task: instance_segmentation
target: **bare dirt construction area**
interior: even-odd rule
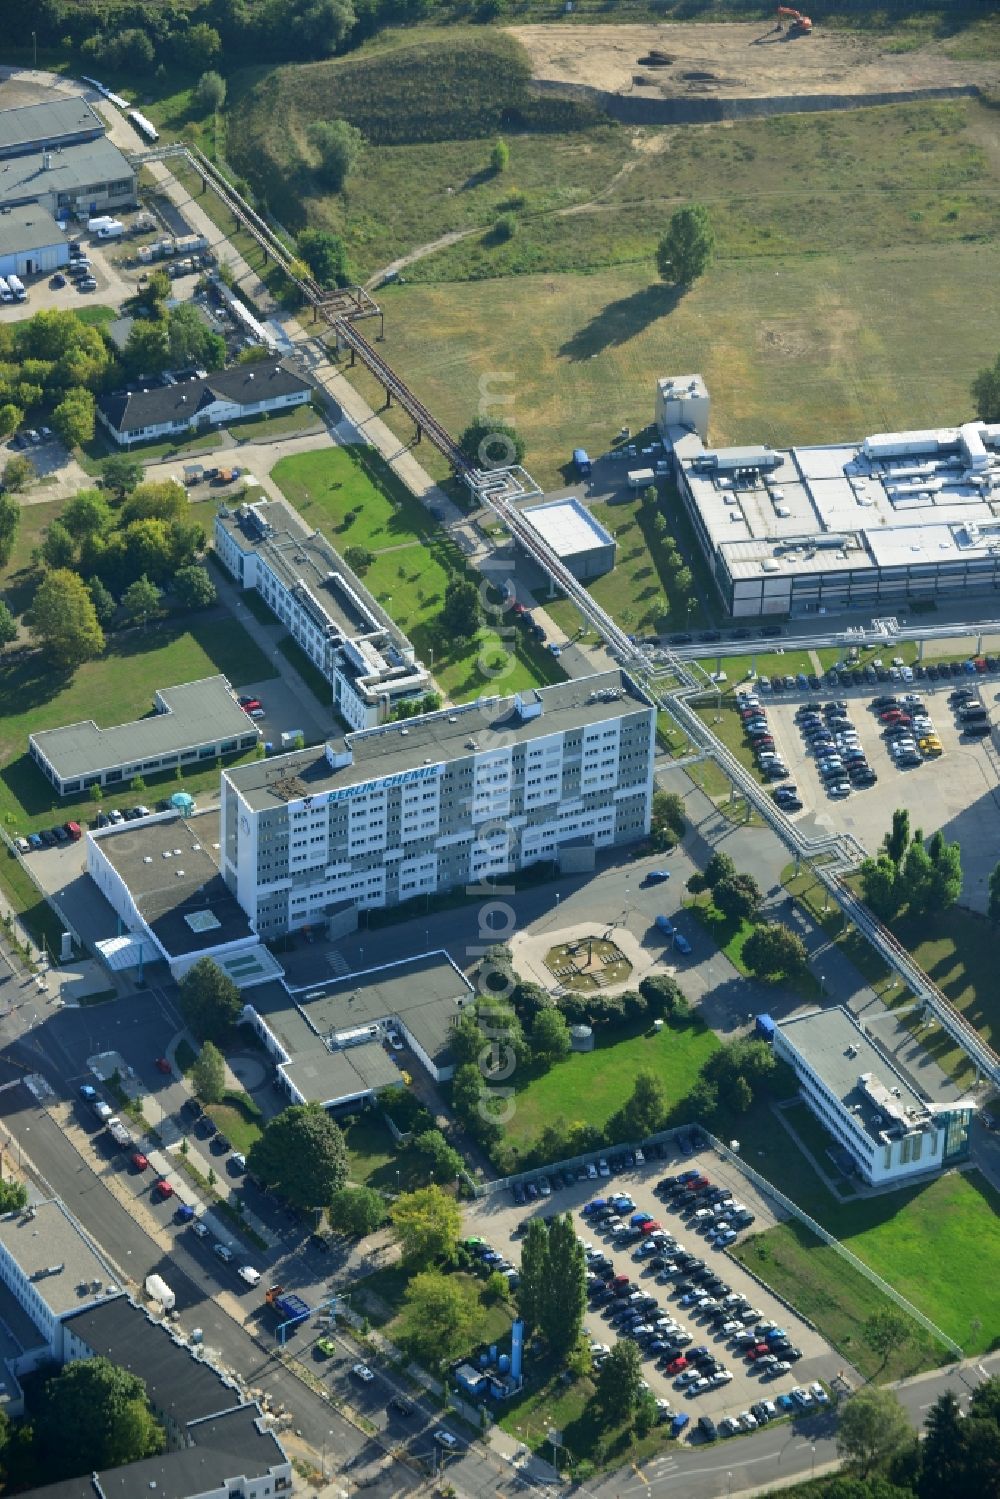
[[[767,19],[758,23],[633,25],[587,24],[524,25],[507,28],[528,52],[536,80],[585,86],[610,93],[672,98],[750,98],[775,95],[879,94],[974,84],[993,85],[1000,81],[1000,63],[989,59],[979,62],[958,61],[945,55],[943,44],[933,43],[906,53],[886,52],[884,39],[816,27],[809,36],[796,35]]]

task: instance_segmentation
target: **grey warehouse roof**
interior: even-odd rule
[[[27,252],[55,245],[61,245],[66,242],[57,222],[45,207],[37,204],[32,204],[8,209],[0,209],[0,256]]]
[[[521,511],[524,517],[561,558],[576,556],[587,551],[615,546],[614,539],[578,498],[571,497],[528,508]]]
[[[871,1041],[846,1008],[836,1007],[780,1021],[778,1028],[785,1039],[826,1086],[859,1121],[877,1142],[882,1132],[912,1131],[929,1122],[932,1116],[927,1104],[881,1051]]]
[[[196,378],[134,391],[122,391],[100,397],[98,403],[103,414],[115,430],[126,433],[139,431],[146,427],[194,419],[198,412],[218,400],[229,401],[243,406],[310,390],[310,384],[296,373],[279,358],[211,373],[206,378]]]
[[[29,201],[59,193],[75,194],[93,185],[116,181],[134,181],[134,170],[120,150],[104,137],[91,141],[67,146],[55,153],[45,153],[39,150],[0,161],[0,205]],[[44,157],[50,155],[50,164],[46,169]]]
[[[83,140],[96,138],[104,134],[104,125],[87,101],[81,96],[72,96],[41,103],[0,110],[0,156],[14,155],[73,139]]]
[[[190,820],[174,813],[124,823],[88,834],[123,880],[139,912],[166,952],[175,958],[253,936],[245,914],[218,871],[217,854],[218,823],[215,814],[206,812],[201,818]]]
[[[112,1269],[58,1199],[47,1199],[24,1210],[0,1216],[0,1242],[55,1316],[62,1316],[93,1300],[97,1293],[92,1289],[95,1284],[117,1297],[122,1292]]]
[[[239,705],[225,676],[219,674],[204,679],[158,690],[156,696],[164,710],[134,722],[103,729],[90,720],[30,735],[30,740],[62,780],[124,766],[206,744],[242,737],[259,730]]]
[[[286,804],[289,800],[355,785],[418,768],[465,758],[474,752],[506,751],[516,744],[562,732],[569,732],[635,712],[653,711],[642,691],[622,669],[613,670],[545,687],[530,695],[541,711],[530,717],[522,716],[517,697],[496,697],[404,722],[347,735],[343,745],[331,745],[331,753],[350,754],[350,762],[336,767],[322,748],[293,753],[264,762],[253,762],[224,772],[230,783],[254,811]]]

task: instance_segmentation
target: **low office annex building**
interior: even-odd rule
[[[674,477],[726,610],[736,619],[776,616],[804,617],[855,610],[876,613],[943,596],[992,592],[1000,588],[1000,425],[974,421],[938,429],[869,435],[861,440],[777,450],[767,446],[708,447],[709,396],[700,375],[659,381],[657,388],[655,420],[672,456]]]
[[[639,841],[650,831],[656,710],[625,671],[618,669],[507,697],[496,697],[352,734],[319,747],[225,770],[222,780],[222,870],[227,883],[263,940],[321,921],[344,900],[358,907],[392,906],[427,893],[470,884],[547,860],[555,863],[566,845],[597,850]]]
[[[308,403],[313,387],[281,358],[259,362],[178,380],[169,374],[153,385],[99,396],[96,410],[99,421],[115,443],[124,447],[179,434],[204,431],[225,423]]]
[[[899,1185],[965,1158],[969,1150],[969,1128],[974,1105],[967,1101],[935,1106],[922,1097],[868,1036],[848,1009],[837,1007],[803,1014],[778,1023],[773,1032],[774,1052],[793,1068],[803,1100],[847,1154],[854,1169],[870,1186]]]

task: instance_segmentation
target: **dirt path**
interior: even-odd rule
[[[439,250],[444,249],[480,231],[482,226],[477,226],[468,229],[449,231],[436,239],[419,246],[372,274],[365,284],[365,289],[371,291],[383,284],[386,280],[393,279],[408,266]]]
[[[909,53],[886,52],[886,38],[817,27],[810,37],[793,37],[776,31],[771,15],[751,23],[567,24],[524,25],[507,28],[528,52],[536,79],[583,85],[609,92],[672,97],[758,97],[768,95],[868,94],[966,84],[996,84],[1000,79],[1000,61],[957,62],[945,55],[943,42],[932,42]],[[670,60],[657,67],[642,63],[654,47]]]

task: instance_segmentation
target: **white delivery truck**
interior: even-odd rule
[[[116,239],[123,237],[125,233],[125,227],[123,223],[114,219],[101,227],[96,233],[96,238],[101,241]]]
[[[111,223],[117,222],[109,215],[90,217],[87,222],[87,229],[88,233],[94,234],[98,233],[101,228]]]
[[[627,472],[629,488],[636,489],[644,489],[655,485],[655,474],[653,469],[646,468]]]
[[[14,299],[13,295],[5,278],[0,277],[0,303],[11,303]]]
[[[15,274],[11,274],[6,277],[9,289],[16,301],[23,302],[27,301],[27,292],[21,280]]]
[[[148,1276],[144,1282],[145,1290],[150,1299],[159,1303],[165,1312],[171,1311],[175,1308],[176,1302],[175,1294],[162,1277],[154,1273]]]

